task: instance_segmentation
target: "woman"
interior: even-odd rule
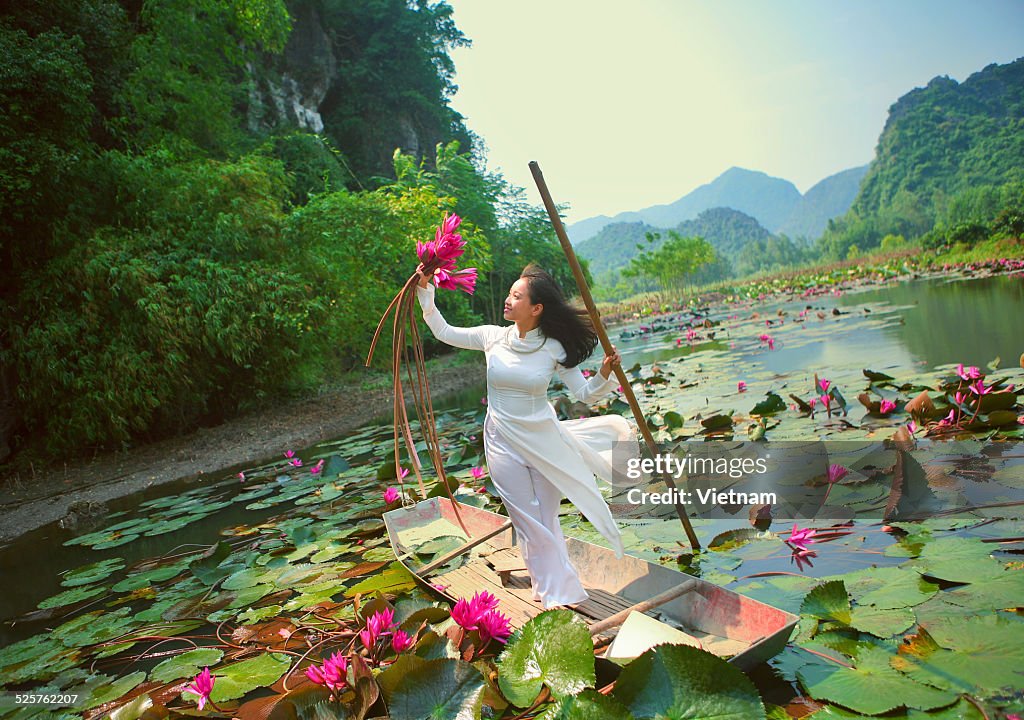
[[[511,288],[504,306],[504,317],[515,324],[505,327],[487,325],[463,329],[448,325],[434,304],[434,286],[420,265],[418,297],[426,323],[438,340],[459,348],[481,350],[486,353],[488,406],[484,427],[484,444],[490,475],[517,532],[519,546],[532,581],[534,598],[547,608],[584,602],[588,596],[568,556],[565,540],[558,521],[559,504],[564,494],[611,544],[618,557],[623,553],[619,531],[593,477],[612,480],[611,454],[614,442],[627,440],[630,451],[637,445],[635,433],[623,416],[611,415],[560,422],[547,398],[547,389],[554,372],[581,402],[592,402],[609,393],[616,385],[611,370],[621,361],[618,354],[606,355],[599,372],[587,381],[577,366],[594,352],[597,337],[586,313],[567,304],[553,277],[535,265],[528,266]]]

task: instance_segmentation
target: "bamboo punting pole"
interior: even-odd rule
[[[542,173],[536,161],[530,161],[529,166],[539,190],[555,231],[572,270],[579,290],[605,353],[612,354],[614,350],[603,325],[580,266],[569,240],[554,202],[544,180]],[[653,455],[657,455],[659,451],[642,412],[628,379],[620,366],[615,366],[614,370],[648,448]],[[700,549],[699,541],[683,506],[677,502],[675,508],[691,545],[694,550]],[[674,481],[666,472],[660,477],[673,492],[676,488]]]

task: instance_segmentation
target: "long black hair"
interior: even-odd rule
[[[527,279],[529,296],[531,304],[543,304],[543,310],[539,319],[539,327],[544,335],[559,341],[565,350],[566,358],[561,364],[568,368],[574,367],[588,358],[593,352],[598,342],[597,334],[586,310],[571,305],[566,301],[563,293],[551,275],[536,264],[531,263],[522,272],[520,277]]]

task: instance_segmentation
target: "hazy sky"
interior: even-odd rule
[[[459,90],[451,103],[488,145],[488,167],[527,189],[531,201],[540,202],[526,163],[538,160],[556,202],[571,204],[567,222],[673,201],[736,165],[790,180],[803,192],[827,175],[870,162],[891,103],[940,74],[961,81],[991,63],[1006,63],[1024,55],[1024,0],[631,0],[450,0],[456,24],[474,44],[453,52]]]

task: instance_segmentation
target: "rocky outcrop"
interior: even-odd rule
[[[293,14],[293,23],[286,47],[281,55],[266,55],[258,68],[252,63],[246,66],[249,77],[249,103],[246,121],[251,132],[266,132],[282,126],[296,127],[320,134],[325,129],[319,107],[329,91],[337,70],[337,60],[316,8],[308,3],[290,9]]]

